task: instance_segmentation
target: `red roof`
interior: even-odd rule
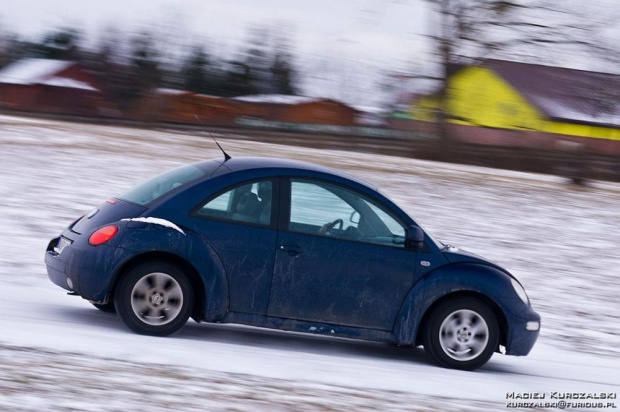
[[[62,72],[76,64],[76,62],[57,60],[34,58],[25,58],[9,65],[0,71],[0,84],[34,85],[39,84],[59,87],[88,90],[98,90],[89,84],[63,76]]]

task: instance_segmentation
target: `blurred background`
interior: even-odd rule
[[[620,304],[618,300],[620,225],[620,4],[614,0],[366,0],[328,1],[130,0],[84,1],[0,0],[0,251],[0,314],[0,410],[53,410],[193,410],[505,410],[508,391],[618,392],[620,383]],[[304,160],[337,168],[373,183],[437,238],[480,254],[507,268],[522,282],[542,320],[540,340],[526,359],[495,355],[485,368],[468,375],[431,366],[422,350],[241,327],[190,323],[175,336],[160,340],[129,333],[117,317],[97,311],[85,300],[68,297],[47,279],[43,259],[46,244],[76,218],[103,201],[160,172],[186,163],[223,156],[210,138],[214,135],[231,156],[269,156]]]
[[[338,2],[321,0],[293,5],[283,0],[239,1],[115,0],[94,4],[71,0],[52,2],[25,0],[0,9],[0,110],[136,122],[140,124],[197,125],[196,115],[205,126],[240,129],[281,131],[339,136],[388,138],[372,149],[425,158],[565,174],[578,183],[589,177],[619,178],[615,158],[620,154],[620,79],[618,75],[620,27],[620,6],[612,0],[577,1],[521,0],[354,0]],[[347,145],[368,146],[368,142],[348,138]],[[313,136],[311,143],[322,147],[325,142]]]

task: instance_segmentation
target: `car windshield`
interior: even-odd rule
[[[166,172],[144,182],[119,196],[120,199],[124,200],[144,206],[154,201],[172,191],[198,178],[205,176],[205,172],[194,165],[187,165]]]

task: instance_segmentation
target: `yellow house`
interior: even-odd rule
[[[482,65],[465,67],[449,79],[446,105],[448,121],[453,124],[508,130],[541,132],[552,135],[620,141],[620,76],[609,74],[498,60],[487,60]],[[420,99],[412,104],[412,119],[425,122],[434,122],[439,105],[436,96],[430,95]]]

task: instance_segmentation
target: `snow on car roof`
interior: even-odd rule
[[[56,73],[69,67],[76,63],[68,61],[33,58],[26,58],[11,64],[0,71],[0,83],[17,84],[27,85],[41,83],[54,76]]]

